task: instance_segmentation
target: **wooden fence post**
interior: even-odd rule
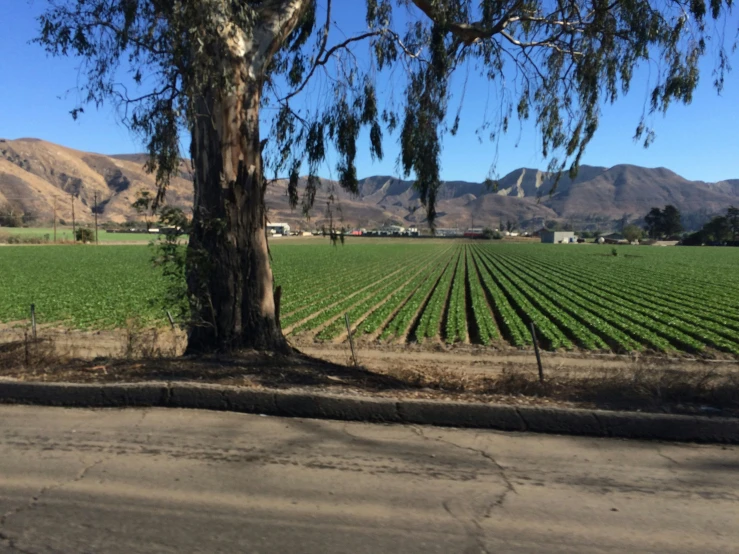
[[[31,304],[30,307],[31,318],[32,330],[32,335],[34,340],[36,340],[37,336],[36,320],[35,313],[35,304]]]
[[[349,318],[348,313],[345,313],[345,320],[348,336],[348,338],[351,350],[353,363],[355,368],[357,367],[357,360],[351,330],[350,322]]]

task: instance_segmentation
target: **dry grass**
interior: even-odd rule
[[[174,357],[171,348],[163,348],[155,330],[143,330],[133,321],[127,329],[124,352],[114,358],[99,358],[89,361],[69,359],[56,353],[52,340],[20,340],[0,345],[0,376],[26,380],[88,382],[136,382],[151,380],[194,381],[264,388],[299,389],[344,394],[542,405],[555,405],[601,409],[719,415],[739,418],[739,369],[707,366],[699,369],[677,369],[668,362],[654,364],[636,361],[626,369],[560,369],[549,372],[544,382],[539,382],[537,372],[526,365],[509,363],[498,373],[474,373],[428,367],[419,369],[393,364],[384,369],[356,368],[299,355],[287,357],[245,351],[235,356],[194,358]]]
[[[463,374],[450,370],[407,371],[395,368],[389,375],[411,386],[480,397],[511,396],[530,398],[544,398],[554,401],[573,403],[606,409],[625,409],[655,412],[663,411],[687,413],[719,413],[739,417],[739,371],[709,367],[699,370],[677,370],[665,365],[645,365],[637,362],[630,369],[603,369],[586,372],[565,370],[540,382],[537,373],[529,369],[512,366],[493,376]]]
[[[47,339],[34,339],[27,336],[23,339],[0,344],[0,371],[8,371],[20,367],[33,370],[56,365],[64,361],[56,354],[53,342]]]

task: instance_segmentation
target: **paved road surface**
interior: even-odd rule
[[[106,411],[0,406],[0,552],[44,553],[219,552],[363,553],[368,552],[564,552],[739,552],[739,448],[648,443],[642,442],[273,418],[239,414],[161,409]]]

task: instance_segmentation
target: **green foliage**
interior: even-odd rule
[[[89,228],[83,227],[78,227],[75,232],[75,238],[77,242],[86,243],[90,243],[94,242],[95,238],[95,234],[93,230]]]
[[[460,341],[464,341],[467,337],[467,323],[466,302],[465,293],[467,285],[466,272],[466,246],[458,259],[449,299],[449,305],[446,320],[446,326],[445,330],[446,342],[450,344]]]
[[[682,244],[687,245],[700,245],[704,243],[719,244],[733,243],[734,245],[739,246],[739,208],[730,205],[725,216],[715,216],[709,222],[705,224],[701,230],[683,239]]]
[[[332,24],[331,1],[319,6],[316,1],[230,2],[223,0],[57,0],[40,15],[38,43],[53,55],[77,56],[82,60],[81,104],[71,111],[74,118],[84,113],[84,103],[98,106],[112,99],[120,107],[124,123],[145,140],[150,157],[148,169],[156,174],[160,189],[153,203],[159,205],[170,178],[180,169],[179,133],[194,126],[203,100],[213,94],[232,94],[243,76],[240,68],[246,63],[264,107],[276,108],[263,113],[271,132],[264,148],[265,166],[276,176],[290,173],[289,196],[294,206],[299,202],[297,174],[305,157],[308,173],[302,203],[308,209],[315,199],[318,170],[332,148],[337,154],[338,180],[346,190],[357,191],[355,160],[360,129],[368,129],[370,154],[381,159],[383,137],[400,126],[401,164],[405,173],[414,176],[419,194],[432,224],[440,181],[440,154],[444,135],[458,131],[460,110],[449,112],[450,82],[456,73],[474,68],[501,91],[498,115],[480,121],[479,133],[498,141],[514,119],[532,119],[541,131],[541,150],[552,170],[576,172],[582,153],[598,128],[600,105],[628,92],[636,66],[652,59],[659,65],[649,95],[651,112],[666,110],[672,101],[690,102],[699,76],[699,61],[708,49],[707,22],[723,17],[724,2],[657,3],[644,0],[595,4],[578,0],[566,0],[555,10],[543,2],[451,0],[447,2],[367,0],[365,32],[346,37]],[[377,82],[400,67],[405,94],[383,98],[377,93]],[[715,86],[720,89],[729,63],[719,42]],[[140,88],[135,96],[119,85],[118,72],[127,70]],[[636,136],[648,144],[655,138],[646,115],[637,126]],[[373,58],[368,61],[357,49],[368,46]],[[237,47],[245,44],[247,55]]]
[[[520,348],[531,345],[527,324],[533,320],[545,348],[628,351],[691,352],[711,355],[712,349],[739,356],[739,284],[735,278],[739,249],[640,248],[639,256],[604,256],[586,245],[555,249],[542,244],[477,243],[473,244],[391,241],[384,244],[350,241],[340,250],[324,240],[312,245],[286,242],[272,244],[276,283],[284,288],[282,327],[304,340],[337,341],[345,332],[343,315],[349,313],[356,338],[377,337],[382,341],[447,339],[450,343],[464,340],[468,328],[470,340],[491,345],[502,340]],[[187,315],[188,303],[184,293],[178,298],[172,294],[172,284],[185,288],[181,271],[167,274],[150,267],[150,252],[139,246],[96,248],[39,246],[0,249],[3,278],[0,282],[0,322],[26,319],[29,305],[35,302],[40,323],[93,329],[123,327],[132,316],[152,325],[167,325],[165,309]],[[186,256],[185,247],[173,245],[175,256]],[[176,259],[172,268],[182,268],[182,258]],[[416,322],[416,334],[406,337]],[[324,279],[330,267],[332,279]]]
[[[0,321],[17,321],[26,319],[29,305],[35,302],[38,321],[43,324],[56,324],[76,328],[91,328],[95,329],[122,328],[131,317],[139,317],[146,323],[163,324],[167,321],[164,312],[154,307],[154,302],[164,295],[166,282],[150,267],[148,250],[140,246],[114,246],[103,248],[78,248],[48,245],[48,246],[6,248],[0,250],[0,265],[3,269],[3,277],[0,281]]]
[[[0,235],[0,243],[4,242],[8,244],[43,244],[49,242],[49,235],[37,236],[21,234],[14,234],[16,233],[8,235]]]
[[[457,265],[461,257],[461,252],[457,251],[453,259],[447,266],[435,287],[424,308],[415,333],[417,339],[421,341],[438,337],[440,333],[444,312],[446,308]]]
[[[149,230],[149,219],[148,219],[154,200],[151,194],[148,190],[140,190],[135,201],[131,204],[138,214],[143,215],[145,219],[146,229]]]
[[[643,237],[643,230],[635,225],[628,225],[624,227],[622,234],[628,242],[632,243],[639,240]]]
[[[9,227],[13,228],[22,227],[24,223],[24,211],[18,206],[11,202],[7,202],[0,204],[0,227]]]
[[[467,249],[466,256],[466,260],[472,309],[478,334],[478,338],[483,345],[487,345],[493,340],[500,337],[489,305],[479,277],[477,268],[472,257],[471,249]]]
[[[183,245],[184,238],[190,231],[190,221],[181,209],[165,205],[159,212],[159,227],[167,232],[159,236],[157,241],[152,243],[155,248],[153,259],[154,265],[159,268],[166,285],[165,292],[160,300],[160,304],[164,310],[169,310],[180,324],[188,325],[192,319],[191,308],[192,302],[185,279],[188,254],[193,255],[192,251],[188,252]],[[191,301],[182,301],[187,298]]]
[[[650,238],[658,239],[665,238],[671,238],[678,235],[682,232],[681,214],[674,205],[667,205],[664,209],[660,210],[659,208],[653,207],[645,217],[646,230]]]

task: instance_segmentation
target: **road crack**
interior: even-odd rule
[[[473,526],[472,528],[468,525],[467,520],[455,513],[451,506],[449,500],[442,501],[442,505],[447,513],[461,524],[465,529],[469,538],[477,545],[482,554],[491,554],[484,542],[485,532],[481,524],[477,518],[469,518]]]
[[[677,466],[680,466],[680,463],[678,461],[664,453],[660,447],[656,451],[659,456],[665,459],[671,463]]]
[[[77,474],[74,478],[41,488],[27,503],[17,507],[5,513],[0,516],[0,540],[6,542],[10,548],[17,552],[28,554],[33,554],[28,551],[26,551],[17,546],[17,539],[3,532],[3,529],[6,525],[8,519],[22,513],[34,510],[44,496],[52,492],[61,488],[80,481],[85,478],[88,472],[105,460],[99,459],[92,463],[84,466]]]
[[[492,507],[502,506],[507,497],[510,493],[518,494],[512,482],[508,476],[505,470],[496,459],[483,449],[474,448],[474,447],[463,446],[440,437],[428,437],[419,426],[412,426],[411,427],[416,434],[426,440],[430,440],[440,442],[460,449],[469,451],[477,454],[488,460],[496,469],[498,474],[505,484],[506,489],[498,498]]]
[[[493,499],[482,512],[482,516],[474,516],[470,518],[473,528],[469,527],[462,518],[455,514],[450,505],[449,501],[443,501],[442,504],[445,510],[453,517],[462,523],[472,539],[473,537],[483,554],[490,554],[484,543],[485,532],[481,522],[483,519],[490,518],[495,509],[502,507],[510,494],[518,494],[513,483],[507,474],[504,467],[491,455],[483,449],[465,446],[453,442],[440,437],[428,437],[420,426],[410,426],[414,433],[425,440],[439,442],[456,448],[474,453],[481,456],[490,462],[495,468],[498,475],[502,480],[505,485],[505,490]]]

